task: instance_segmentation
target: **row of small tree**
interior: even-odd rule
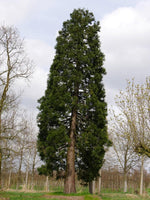
[[[28,174],[27,171],[21,172],[18,182],[18,172],[13,169],[12,170],[11,175],[8,171],[4,172],[3,170],[3,189],[12,190],[12,189],[16,190],[25,191],[46,191],[53,192],[58,191],[63,192],[64,184],[64,178],[62,177],[56,180],[55,173],[53,173],[53,177],[44,176],[44,175],[40,176],[36,170],[33,177],[32,171],[31,167],[28,172]],[[104,165],[101,171],[101,179],[97,178],[94,182],[93,187],[93,193],[102,193],[108,191],[114,192],[118,191],[119,192],[123,192],[124,186],[124,177],[123,172],[120,168],[119,166],[115,165],[113,169],[113,166],[108,166]],[[140,191],[140,166],[139,166],[134,169],[130,170],[127,175],[128,183],[128,193],[138,194]],[[144,177],[143,191],[146,192],[149,187],[150,179],[150,175],[145,169],[144,171]],[[83,192],[87,191],[88,187],[81,184],[76,175],[76,184],[77,192]]]
[[[35,130],[29,128],[32,128],[26,122],[28,121],[23,121],[23,123],[26,123],[26,128],[18,133],[14,138],[8,141],[4,141],[6,142],[2,144],[6,146],[5,147],[6,151],[3,151],[2,168],[2,183],[1,181],[2,187],[5,187],[6,178],[3,177],[7,174],[8,179],[11,184],[12,174],[16,174],[15,180],[17,180],[16,186],[16,190],[19,186],[22,182],[22,173],[26,175],[26,183],[28,180],[28,175],[30,171],[30,181],[32,178],[32,185],[34,182],[34,176],[35,172],[37,169],[37,165],[40,165],[40,160],[37,153],[37,147],[36,142],[37,138],[36,137]],[[6,185],[9,187],[9,184]]]

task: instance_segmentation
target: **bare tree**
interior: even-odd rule
[[[18,189],[21,179],[22,166],[23,166],[27,157],[28,160],[29,154],[28,156],[30,147],[31,149],[30,140],[30,134],[29,130],[28,123],[27,115],[25,111],[23,112],[22,110],[22,116],[18,124],[17,131],[18,132],[15,138],[14,139],[16,152],[17,152],[16,156],[16,160],[18,160],[18,174],[17,189]],[[28,165],[29,165],[28,163],[26,168],[28,171]]]
[[[25,165],[27,170],[26,169],[27,174],[30,169],[31,173],[31,189],[35,188],[34,187],[34,180],[35,170],[37,166],[38,165],[42,162],[41,161],[38,155],[37,146],[37,132],[36,127],[35,127],[33,122],[33,118],[29,117],[31,119],[28,119],[27,127],[28,135],[27,142],[28,144],[25,152],[24,161]],[[27,181],[26,183],[26,189],[27,187]]]
[[[128,142],[128,144],[132,144],[134,151],[142,155],[146,155],[150,158],[150,103],[149,99],[150,95],[150,78],[147,78],[144,84],[140,85],[139,84],[135,84],[134,80],[130,81],[128,81],[127,86],[125,91],[121,91],[119,95],[117,96],[116,100],[116,104],[119,110],[120,115],[119,124],[120,122],[119,129],[121,126],[121,124],[123,124],[122,126],[127,127],[127,129],[124,133]],[[142,195],[142,193],[143,189],[140,189]],[[141,175],[142,177],[142,172]]]
[[[128,172],[136,166],[139,160],[139,156],[136,154],[134,149],[132,145],[133,140],[128,136],[132,133],[130,133],[130,129],[128,125],[129,124],[126,124],[124,120],[120,114],[116,115],[114,110],[112,110],[111,115],[112,116],[110,122],[109,134],[112,142],[113,142],[113,147],[121,169],[123,171],[124,177],[124,192],[127,192],[127,178]]]
[[[31,151],[30,155],[31,165],[31,177],[32,175],[31,180],[31,188],[33,191],[34,185],[34,180],[35,170],[37,166],[41,161],[38,155],[37,147],[37,143],[34,139],[32,142],[31,140]]]
[[[125,123],[129,125],[130,132],[128,132],[128,136],[132,139],[135,149],[138,153],[144,154],[150,157],[150,106],[150,99],[149,101],[150,93],[150,78],[147,78],[144,84],[143,85],[135,84],[133,79],[132,82],[128,81],[127,87],[125,92],[121,91],[117,98],[116,104],[117,106],[120,110],[122,114],[122,118],[123,118]]]
[[[34,182],[35,168],[38,166],[36,165],[40,165],[41,161],[38,155],[37,148],[37,129],[34,124],[34,120],[30,115],[30,114],[25,111],[22,110],[21,113],[20,119],[18,119],[17,133],[13,141],[15,146],[16,154],[16,158],[18,165],[18,176],[17,187],[18,189],[20,182],[22,185],[22,178],[21,180],[22,174],[22,170],[26,169],[26,176],[25,181],[26,179],[24,186],[26,187],[23,189],[28,189],[29,184],[30,182],[31,188],[32,190],[34,186]],[[31,182],[28,181],[29,177],[29,171],[31,175]]]
[[[12,27],[6,26],[1,26],[0,29],[0,186],[1,184],[1,174],[2,154],[2,146],[3,138],[2,134],[5,135],[5,134],[2,129],[3,124],[2,123],[2,116],[5,110],[8,106],[12,104],[12,102],[16,100],[16,98],[10,98],[12,90],[13,90],[14,82],[19,78],[21,78],[28,79],[32,72],[33,67],[32,63],[28,58],[25,53],[24,49],[23,40],[21,40],[17,29],[11,26]]]

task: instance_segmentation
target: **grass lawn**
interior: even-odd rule
[[[142,197],[138,195],[132,194],[115,193],[104,193],[100,195],[101,199],[104,200],[150,200],[150,196],[146,195],[148,196],[144,196]]]
[[[3,200],[5,196],[6,200],[33,200],[31,199],[36,200],[44,200],[46,199],[42,197],[43,195],[43,193],[32,193],[16,192],[0,192],[0,200],[2,199]]]
[[[16,192],[0,192],[0,200],[44,200],[48,199],[53,200],[150,200],[150,196],[141,197],[138,195],[131,194],[115,193],[103,193],[100,195],[91,195],[87,193],[83,193],[77,194],[66,195],[61,192],[53,193],[34,193]]]

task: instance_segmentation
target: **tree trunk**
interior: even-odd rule
[[[77,113],[75,109],[74,110],[72,114],[72,120],[70,130],[70,139],[68,148],[67,157],[67,158],[66,175],[64,185],[64,192],[68,194],[72,193],[76,193],[75,182],[75,137],[76,127],[76,123]]]
[[[92,194],[93,194],[93,190],[91,189],[93,189],[92,185],[92,181],[90,182],[89,183],[89,193]]]
[[[89,192],[90,194],[94,194],[95,192],[95,180],[90,182],[89,183]]]
[[[46,180],[45,187],[47,193],[49,190],[49,178],[50,177],[46,176]]]
[[[101,190],[101,168],[99,171],[98,184],[98,194],[100,194]]]
[[[11,184],[11,176],[12,172],[10,168],[8,183],[8,190],[10,188]]]
[[[0,190],[2,187],[2,145],[1,147],[2,143],[2,137],[1,139],[2,131],[2,126],[1,115],[1,111],[0,113]]]
[[[17,183],[16,189],[17,189],[18,191],[21,180],[21,172],[22,164],[23,156],[23,152],[22,150],[21,150],[20,154],[21,152],[20,156],[20,160],[18,172]]]
[[[92,186],[93,194],[95,194],[95,190],[96,184],[95,180],[92,181]]]
[[[29,176],[28,171],[28,167],[29,169],[28,164],[26,168],[26,173],[25,186],[25,190],[29,189],[28,188],[28,174]]]
[[[31,180],[31,190],[35,189],[34,188],[34,173],[32,171]]]
[[[141,163],[141,169],[140,182],[140,195],[144,194],[143,193],[143,177],[144,163],[144,156],[142,156]]]
[[[32,166],[32,170],[31,181],[31,188],[33,191],[34,187],[34,176],[35,166],[35,162],[37,151],[35,151],[34,154]]]
[[[2,164],[2,151],[0,146],[0,190],[2,187],[2,166],[1,168]],[[1,142],[1,141],[0,140],[0,142]]]
[[[126,194],[127,190],[127,172],[124,172],[124,191]]]

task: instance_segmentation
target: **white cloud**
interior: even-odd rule
[[[139,4],[137,4],[136,8],[138,12],[140,12],[141,15],[145,17],[144,18],[148,19],[149,21],[150,17],[150,12],[149,11],[150,5],[150,1],[148,0],[143,0],[142,2],[141,0]]]
[[[46,88],[46,86],[47,80],[50,66],[52,62],[52,60],[54,56],[54,51],[50,46],[43,42],[39,40],[31,40],[27,39],[29,40],[25,40],[25,47],[26,51],[31,59],[33,60],[35,68],[35,70],[29,83],[30,84],[26,84],[23,79],[16,82],[17,86],[15,86],[19,89],[24,90],[22,97],[22,102],[27,109],[32,109],[35,111],[37,104],[37,100],[43,96]]]
[[[27,39],[25,41],[25,45],[26,51],[31,59],[33,59],[34,62],[36,67],[38,67],[44,69],[49,70],[50,65],[52,62],[54,55],[54,49],[49,46],[49,44],[47,44],[41,40]]]
[[[105,78],[106,88],[111,88],[108,90],[116,91],[125,88],[126,83],[126,79],[130,79],[135,76],[135,80],[139,82],[143,82],[146,76],[150,76],[150,58],[149,54],[150,50],[150,13],[148,12],[150,9],[150,2],[146,0],[141,2],[134,7],[123,7],[116,10],[110,14],[105,16],[101,22],[101,32],[102,50],[106,56],[105,67],[107,71],[107,74]],[[113,100],[109,100],[109,102]]]
[[[144,17],[138,10],[138,9],[128,7],[130,8],[120,8],[115,11],[103,19],[101,24],[102,26],[102,36],[108,39],[105,41],[105,45],[109,46],[109,51],[113,49],[114,50],[118,50],[118,46],[120,47],[122,51],[129,47],[138,47],[142,45],[143,46],[147,47],[150,43],[149,35],[150,31],[150,19],[147,18],[146,13]]]
[[[37,105],[37,100],[42,97],[42,94],[43,96],[46,88],[46,86],[48,74],[47,72],[39,68],[34,72],[34,74],[31,80],[30,84],[25,86],[25,83],[22,84],[22,85],[24,89],[23,98],[22,96],[23,102],[23,104],[27,105],[25,106],[33,109],[35,109]]]
[[[13,3],[12,0],[0,0],[0,22],[2,23],[11,24],[15,24],[21,22],[22,22],[29,13],[31,9],[35,2],[35,0],[29,1],[31,0],[13,0]]]

